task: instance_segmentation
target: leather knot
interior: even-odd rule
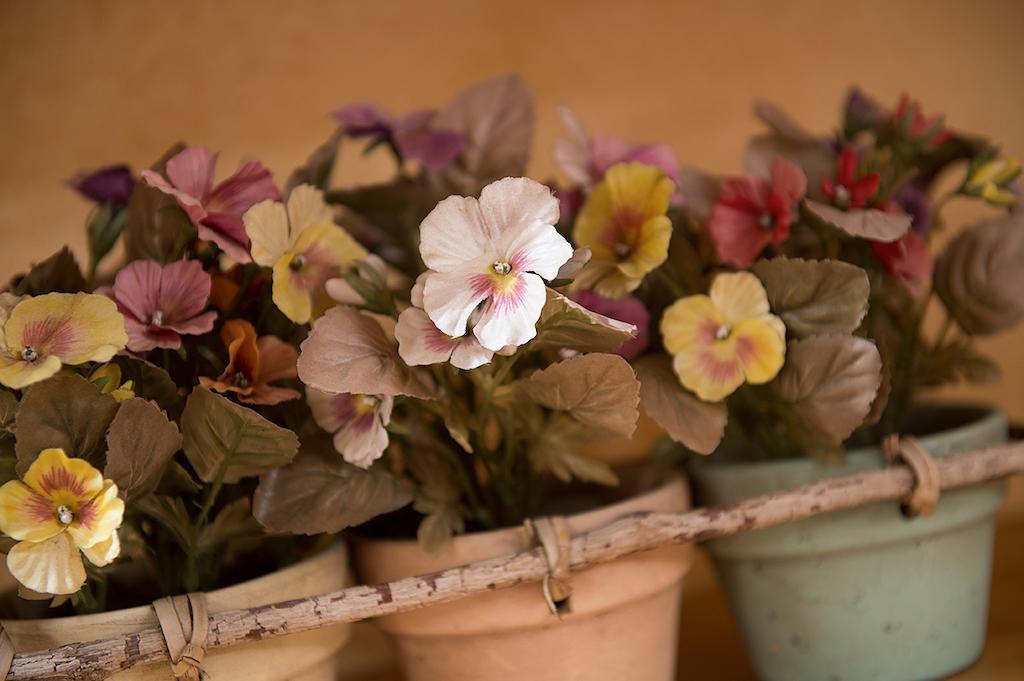
[[[571,534],[567,519],[561,515],[531,519],[527,519],[524,523],[527,532],[539,542],[543,549],[548,563],[548,573],[544,578],[542,585],[545,600],[552,614],[559,616],[570,611],[569,597],[572,591],[570,579],[570,558]]]
[[[928,516],[932,515],[939,500],[941,489],[941,481],[939,471],[934,459],[917,439],[911,436],[901,436],[894,434],[883,439],[883,451],[889,463],[896,463],[901,460],[911,468],[915,478],[915,485],[912,491],[902,499],[902,507],[904,514],[910,517],[919,515]]]
[[[202,668],[209,623],[205,593],[191,593],[186,595],[159,599],[152,604],[156,613],[170,655],[172,672],[176,678],[185,681],[202,681],[209,678]]]

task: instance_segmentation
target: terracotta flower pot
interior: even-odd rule
[[[993,547],[994,515],[1005,494],[1005,481],[994,481],[944,493],[932,517],[905,518],[897,503],[880,503],[715,540],[707,544],[760,676],[769,681],[914,681],[943,678],[971,664],[980,655],[984,645]],[[849,451],[844,466],[824,466],[806,458],[744,463],[724,462],[711,458],[692,467],[697,499],[704,504],[726,504],[748,497],[885,465],[878,448]],[[981,409],[942,407],[920,413],[920,432],[935,433],[919,439],[934,457],[1005,441],[1008,428],[1003,414]]]
[[[344,656],[338,657],[349,637],[348,624],[206,651],[203,668],[216,681],[335,681],[340,678],[353,678],[343,672],[349,666]],[[290,599],[322,594],[350,586],[352,582],[345,543],[336,542],[328,549],[304,561],[259,578],[207,593],[209,613],[239,608],[253,607]],[[101,639],[159,626],[154,611],[149,605],[97,614],[34,620],[5,620],[3,624],[18,653],[41,650],[85,640]],[[167,663],[132,668],[109,676],[114,681],[173,681],[173,675]]]
[[[674,679],[677,635],[683,577],[692,563],[692,545],[671,546],[627,557],[572,574],[571,612],[559,618],[550,613],[539,584],[526,584],[377,620],[378,625],[395,639],[407,681],[568,681],[572,679],[591,681],[667,681]],[[523,527],[457,536],[441,555],[430,557],[412,540],[361,540],[353,546],[356,566],[363,583],[388,581],[518,552],[533,545]],[[619,503],[568,517],[573,535],[595,529],[625,515],[643,511],[678,512],[690,507],[685,479],[675,476],[657,487]]]

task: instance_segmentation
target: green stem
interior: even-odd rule
[[[659,267],[654,270],[658,280],[667,286],[675,297],[679,298],[687,296],[687,291],[676,281],[672,277],[664,267]]]

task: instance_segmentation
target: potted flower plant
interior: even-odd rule
[[[570,229],[576,243],[594,254],[573,284],[596,311],[630,305],[649,316],[649,348],[632,360],[641,383],[642,408],[670,437],[696,454],[715,454],[691,466],[699,503],[720,504],[886,464],[878,444],[888,434],[917,435],[933,456],[1005,440],[1006,418],[989,408],[927,406],[917,398],[921,388],[992,378],[995,366],[974,348],[973,338],[1007,329],[1024,317],[1024,223],[1011,211],[1019,165],[982,140],[953,132],[906,97],[890,112],[855,90],[847,101],[840,130],[832,136],[813,136],[768,103],[756,108],[771,130],[750,142],[746,176],[723,178],[672,165],[648,148],[617,147],[622,162],[594,175],[608,155],[606,142],[588,137],[573,117],[558,156],[574,184],[564,191],[581,205]],[[767,679],[870,678],[904,680],[945,676],[973,662],[983,647],[995,511],[1005,491],[996,481],[945,494],[932,517],[907,519],[895,504],[879,504],[713,541],[709,546],[761,676]],[[956,197],[984,200],[1002,213],[955,236],[934,263],[929,244],[944,228],[941,208]],[[663,219],[663,183],[675,173],[682,194]],[[962,181],[936,201],[931,196],[940,173],[958,174]],[[945,318],[938,333],[930,333],[923,317],[931,304]]]

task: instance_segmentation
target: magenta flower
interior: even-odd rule
[[[573,299],[581,306],[604,317],[634,325],[637,330],[636,337],[628,340],[613,352],[628,360],[632,360],[641,354],[647,348],[650,319],[650,313],[640,299],[631,295],[618,299],[607,298],[589,290],[581,290],[572,295]]]
[[[181,344],[180,334],[197,335],[211,331],[217,314],[213,311],[202,312],[208,302],[211,289],[211,279],[198,261],[177,261],[164,266],[152,260],[136,260],[118,272],[112,289],[107,292],[125,318],[125,326],[128,336],[128,348],[136,353],[159,348],[178,349]]]
[[[249,242],[242,219],[243,214],[253,205],[267,199],[279,201],[281,196],[272,179],[270,171],[256,160],[242,164],[231,177],[214,186],[213,179],[217,156],[204,147],[188,147],[170,159],[166,165],[167,179],[152,170],[142,171],[142,177],[151,186],[174,197],[196,227],[200,238],[217,244],[226,254],[239,263],[250,263]]]
[[[463,135],[457,131],[431,127],[435,112],[424,108],[399,117],[391,116],[371,103],[363,102],[339,108],[332,114],[343,127],[347,136],[354,139],[367,138],[371,144],[388,143],[403,160],[417,161],[429,169],[438,169],[448,164],[466,148]]]

